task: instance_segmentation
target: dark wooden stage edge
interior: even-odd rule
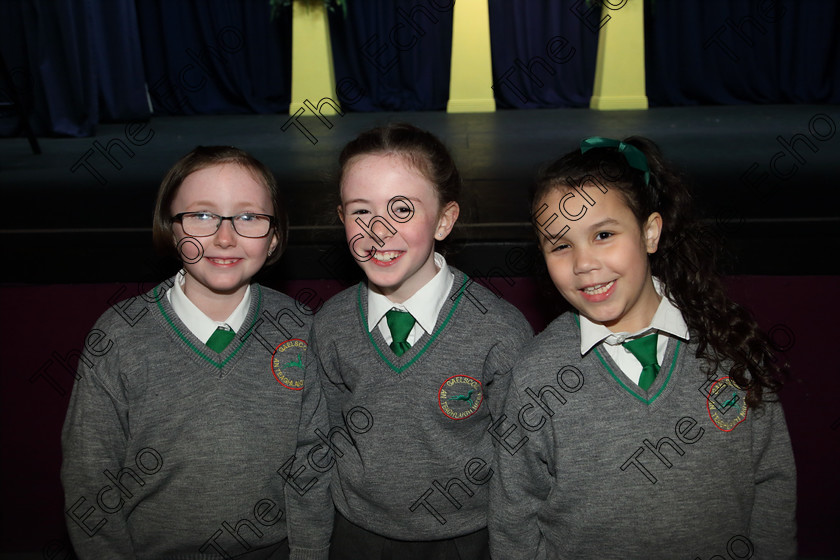
[[[152,250],[150,228],[155,192],[164,173],[177,158],[199,144],[230,144],[248,150],[271,167],[285,191],[292,227],[288,255],[267,275],[288,279],[326,279],[351,275],[353,266],[334,220],[336,157],[344,144],[365,128],[391,121],[407,121],[437,133],[451,149],[464,179],[461,223],[450,244],[452,262],[471,273],[487,275],[529,275],[531,270],[523,267],[535,259],[528,207],[530,183],[540,165],[574,148],[583,137],[598,135],[621,138],[638,133],[654,139],[692,181],[698,201],[715,235],[727,245],[730,274],[821,275],[837,273],[836,258],[815,258],[816,248],[837,247],[840,220],[835,176],[840,158],[840,106],[792,105],[784,106],[707,106],[608,112],[575,109],[512,111],[479,114],[415,113],[361,113],[292,119],[285,115],[235,115],[154,118],[147,122],[100,124],[95,138],[41,138],[42,155],[33,155],[25,138],[0,139],[0,190],[6,207],[0,237],[16,266],[3,268],[0,283],[63,283],[158,280],[172,269],[156,258]],[[511,251],[528,255],[511,271]]]

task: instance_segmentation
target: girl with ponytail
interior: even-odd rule
[[[715,251],[693,213],[690,193],[653,142],[637,136],[621,141],[597,137],[584,140],[579,148],[548,165],[539,175],[533,206],[534,223],[549,275],[557,290],[575,310],[560,316],[527,346],[515,369],[498,433],[508,435],[497,449],[497,471],[491,482],[490,535],[493,558],[634,558],[715,557],[732,548],[741,557],[794,558],[795,467],[781,405],[773,398],[785,370],[775,362],[769,341],[747,311],[727,297],[716,269]]]

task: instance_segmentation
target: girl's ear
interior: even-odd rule
[[[274,252],[280,242],[279,235],[275,227],[275,231],[272,237],[268,250],[268,256],[270,257]]]
[[[441,210],[437,228],[435,232],[435,239],[440,241],[446,238],[453,228],[459,216],[460,210],[458,203],[454,201],[450,201]]]
[[[658,245],[662,230],[662,218],[659,212],[654,212],[649,216],[644,225],[643,232],[647,253],[652,254],[656,252],[658,248]]]
[[[344,225],[345,221],[343,209],[343,205],[339,204],[337,207],[337,211],[339,218]]]

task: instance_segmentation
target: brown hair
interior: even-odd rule
[[[383,154],[395,154],[405,158],[408,164],[434,185],[441,207],[450,202],[457,201],[460,192],[461,178],[454,161],[444,144],[433,134],[407,123],[393,123],[365,131],[345,146],[339,157],[340,170],[339,177],[340,186],[345,174],[353,159],[364,155]]]
[[[775,358],[770,340],[760,329],[748,310],[731,300],[725,292],[718,269],[719,247],[713,242],[714,237],[694,214],[693,200],[684,180],[665,160],[657,145],[647,138],[635,136],[622,141],[637,148],[645,155],[650,171],[649,184],[645,182],[643,172],[630,166],[624,155],[616,148],[591,149],[584,153],[577,149],[547,165],[538,175],[532,206],[532,216],[536,230],[537,222],[534,215],[545,196],[553,190],[570,188],[588,181],[596,181],[609,189],[617,189],[641,226],[654,211],[661,214],[663,223],[657,251],[649,255],[652,275],[663,281],[665,294],[681,311],[694,339],[698,341],[697,357],[703,358],[707,366],[705,373],[710,377],[723,368],[725,360],[733,363],[727,374],[742,388],[748,391],[747,402],[750,406],[760,406],[767,392],[776,393],[789,372],[788,364],[780,365]]]
[[[200,170],[222,164],[235,164],[247,169],[257,181],[266,188],[270,196],[275,220],[275,233],[278,237],[278,245],[266,260],[265,265],[273,264],[280,259],[287,245],[288,233],[288,217],[279,197],[279,191],[276,180],[267,166],[243,150],[228,146],[199,146],[179,159],[167,173],[162,181],[159,189],[154,213],[153,230],[153,239],[155,246],[161,253],[178,257],[173,238],[171,205],[180,186],[189,175]]]

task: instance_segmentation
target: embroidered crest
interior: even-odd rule
[[[707,409],[711,420],[719,430],[726,432],[731,431],[747,418],[747,406],[745,401],[746,393],[727,376],[715,381],[710,388],[707,398]]]
[[[303,357],[306,352],[307,346],[306,341],[299,339],[289,339],[276,347],[272,355],[271,366],[273,374],[280,384],[289,389],[294,390],[302,390],[304,381],[304,361]]]
[[[483,400],[483,394],[481,382],[471,377],[462,375],[455,375],[444,381],[439,390],[438,397],[439,405],[442,412],[451,419],[458,420],[468,418],[477,412]]]

